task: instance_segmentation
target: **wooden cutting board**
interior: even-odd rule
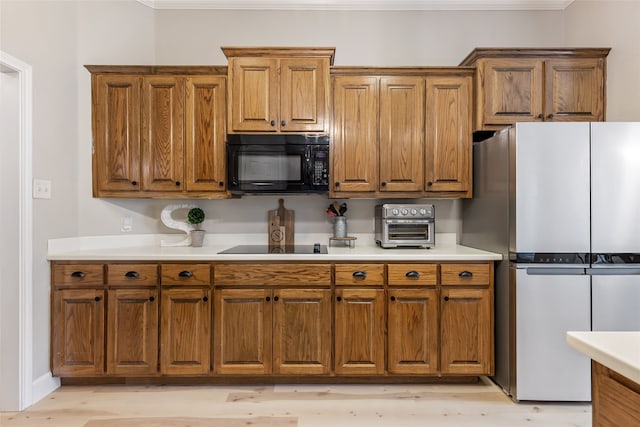
[[[268,232],[269,248],[288,246],[294,246],[294,211],[286,209],[284,206],[284,199],[279,199],[279,205],[277,209],[268,211],[268,217],[269,227]]]

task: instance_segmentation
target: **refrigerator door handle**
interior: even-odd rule
[[[591,268],[587,269],[587,274],[594,276],[608,276],[617,275],[621,276],[628,275],[640,275],[640,268],[614,268],[605,267],[603,268]]]
[[[563,267],[561,268],[557,267],[553,268],[537,267],[530,267],[525,269],[528,275],[586,275],[586,268],[567,268]]]

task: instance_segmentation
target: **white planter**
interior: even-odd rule
[[[192,230],[191,233],[191,246],[194,247],[202,247],[205,235],[205,230]]]

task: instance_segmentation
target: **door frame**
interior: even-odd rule
[[[18,188],[19,194],[19,243],[19,284],[18,301],[11,301],[18,309],[18,328],[19,332],[18,355],[18,366],[15,367],[19,372],[18,397],[18,408],[3,408],[7,410],[22,410],[33,404],[33,344],[33,313],[32,252],[33,248],[32,237],[32,202],[31,193],[32,171],[32,66],[0,50],[0,67],[18,73],[19,85],[19,182]],[[0,346],[5,347],[1,342]]]

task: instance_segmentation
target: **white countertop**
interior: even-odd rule
[[[267,244],[266,236],[262,234],[228,234],[206,235],[203,247],[171,247],[161,246],[160,241],[165,240],[174,242],[184,240],[185,234],[174,234],[160,235],[156,234],[136,235],[97,236],[54,239],[49,240],[47,259],[52,260],[74,260],[78,261],[121,260],[214,261],[271,261],[280,260],[303,261],[476,261],[501,260],[502,255],[455,244],[455,233],[436,234],[436,247],[429,249],[384,249],[376,246],[372,234],[353,235],[356,239],[354,247],[342,247],[340,241],[329,247],[329,236],[325,234],[306,234],[296,235],[295,244],[309,244],[318,243],[328,246],[328,254],[219,254],[219,252],[239,244]]]
[[[569,345],[597,362],[626,377],[639,384],[640,384],[640,331],[609,331],[577,332],[571,331],[567,333],[567,341]]]

